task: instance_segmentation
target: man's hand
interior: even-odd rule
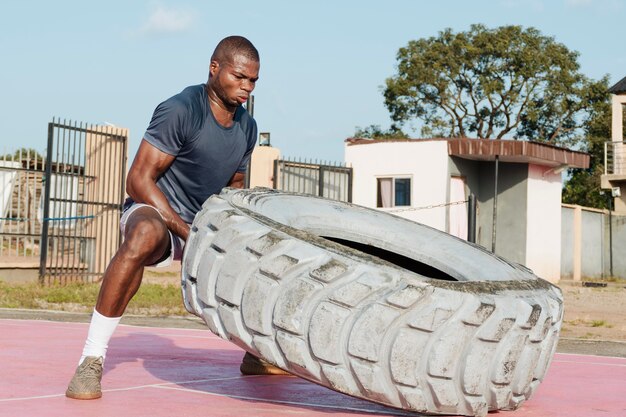
[[[228,184],[229,187],[236,188],[240,188],[240,189],[244,187],[245,177],[245,173],[240,172],[236,172],[231,179]]]

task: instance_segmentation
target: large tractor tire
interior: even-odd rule
[[[515,409],[530,397],[544,377],[555,350],[563,314],[561,290],[521,266],[497,257],[482,248],[431,228],[384,212],[320,198],[265,189],[241,190],[228,189],[208,199],[194,220],[183,260],[182,287],[186,308],[205,320],[210,330],[249,352],[293,374],[345,394],[402,409],[427,413],[483,416],[490,410]]]

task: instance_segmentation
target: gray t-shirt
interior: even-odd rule
[[[208,197],[221,191],[236,172],[245,172],[256,142],[257,130],[256,122],[242,106],[237,109],[234,118],[234,124],[228,128],[221,126],[215,119],[210,107],[205,84],[188,87],[157,106],[149,126],[144,136],[145,140],[160,150],[177,158],[157,181],[157,185],[167,198],[172,207],[186,223],[190,223]]]

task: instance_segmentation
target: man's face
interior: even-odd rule
[[[246,102],[254,89],[258,77],[260,65],[257,61],[251,60],[244,56],[239,55],[235,55],[231,62],[224,62],[220,64],[215,61],[211,62],[212,87],[220,99],[228,106],[238,106]]]

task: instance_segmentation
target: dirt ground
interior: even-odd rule
[[[561,334],[561,338],[570,338],[594,340],[606,340],[617,341],[626,343],[626,284],[611,284],[604,288],[591,288],[561,282],[560,287],[563,291],[565,307],[564,321]]]

